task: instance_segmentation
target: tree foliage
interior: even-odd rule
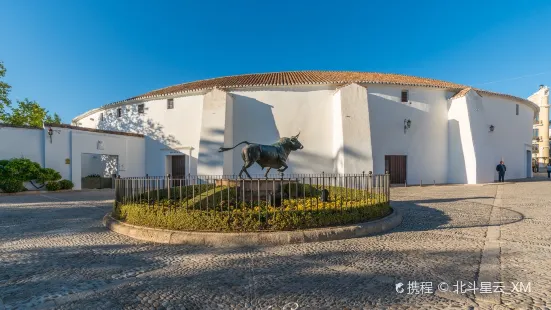
[[[6,70],[3,64],[4,63],[0,61],[0,115],[3,115],[6,107],[10,106],[10,101],[8,97],[9,91],[10,93],[11,86],[6,83],[6,82],[2,81],[2,78],[4,78],[6,73]]]
[[[11,108],[11,113],[5,113],[1,116],[1,120],[8,124],[21,126],[23,125],[35,127],[42,127],[44,122],[48,123],[57,124],[61,124],[61,119],[55,112],[53,116],[49,114],[47,110],[34,101],[30,101],[29,99],[26,99],[22,101],[17,100],[18,106]]]
[[[8,94],[12,86],[1,80],[5,76],[6,70],[2,62],[0,62],[0,121],[13,125],[24,126],[22,125],[37,127],[42,127],[44,123],[61,124],[61,120],[58,114],[54,113],[53,115],[49,114],[49,111],[39,105],[36,101],[32,101],[28,99],[22,100],[24,101],[17,100],[17,107],[12,106],[11,102],[8,97]]]

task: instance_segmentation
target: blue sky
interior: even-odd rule
[[[226,1],[129,1],[79,0],[19,1],[0,0],[0,57],[7,69],[6,81],[12,85],[11,99],[31,98],[51,111],[59,113],[64,122],[69,122],[74,116],[93,108],[162,87],[194,80],[235,74],[295,70],[344,70],[390,72],[435,78],[525,97],[536,91],[540,84],[551,85],[551,1],[378,1]]]

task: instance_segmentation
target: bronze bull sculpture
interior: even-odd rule
[[[288,167],[286,163],[288,157],[291,151],[295,151],[303,148],[303,145],[297,140],[300,133],[289,138],[285,137],[281,138],[275,143],[271,145],[264,145],[243,141],[230,148],[220,147],[219,152],[231,150],[242,144],[248,144],[242,149],[241,153],[244,164],[239,174],[240,179],[242,177],[242,173],[245,172],[248,177],[251,178],[250,174],[245,170],[257,162],[262,168],[263,171],[266,166],[268,168],[265,174],[265,178],[273,167],[274,168],[283,175],[283,173]]]

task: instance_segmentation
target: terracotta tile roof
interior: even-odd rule
[[[463,89],[457,93],[452,97],[449,99],[451,100],[459,98],[466,96],[468,92],[472,90],[480,96],[480,95],[476,89],[475,91],[472,87],[468,87]]]
[[[307,85],[342,84],[356,83],[363,84],[390,84],[412,86],[419,86],[443,88],[463,89],[468,86],[433,79],[402,75],[396,74],[365,72],[333,71],[296,71],[294,72],[283,72],[239,75],[216,78],[180,84],[156,90],[115,103],[133,100],[137,100],[198,91],[214,88],[236,88],[270,86],[292,86]]]
[[[228,90],[242,88],[277,86],[332,85],[338,87],[352,83],[356,83],[365,86],[369,84],[381,84],[441,88],[456,92],[464,90],[469,86],[432,79],[397,74],[366,72],[336,71],[291,71],[289,72],[282,72],[239,75],[215,78],[180,84],[159,89],[137,96],[109,104],[97,109],[91,110],[74,118],[73,121],[77,121],[95,112],[111,106],[133,101],[137,101],[181,95],[182,94],[206,91],[215,88]],[[536,110],[540,109],[533,103],[525,99],[509,95],[491,92],[473,88],[480,95],[487,95],[503,97],[529,105]]]

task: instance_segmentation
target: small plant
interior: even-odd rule
[[[56,191],[61,189],[60,183],[55,181],[51,182],[48,182],[46,185],[46,189],[49,191]]]
[[[65,190],[69,190],[73,188],[74,186],[73,182],[69,180],[64,179],[58,182],[60,187],[60,189]]]
[[[1,181],[0,184],[0,190],[1,188],[3,192],[9,193],[13,193],[18,192],[23,190],[24,186],[23,187],[23,182],[17,179],[9,178],[11,179],[6,179]]]

